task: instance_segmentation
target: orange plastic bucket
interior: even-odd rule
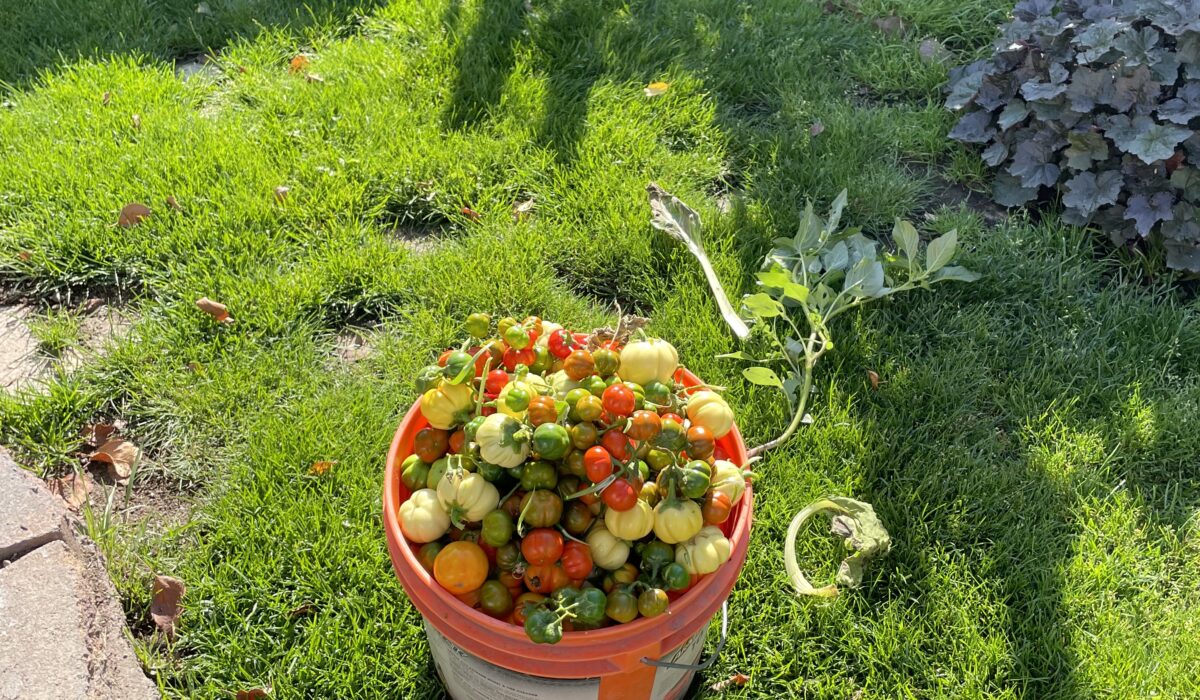
[[[470,608],[440,586],[419,563],[415,550],[401,533],[397,509],[411,494],[401,481],[401,464],[412,452],[414,435],[427,424],[416,403],[400,423],[387,457],[383,496],[384,525],[390,554],[396,574],[425,623],[434,659],[450,694],[501,700],[512,698],[586,698],[634,700],[682,697],[693,678],[708,624],[729,596],[747,555],[752,517],[752,494],[750,485],[722,528],[732,543],[731,559],[671,604],[668,614],[596,630],[565,633],[561,641],[553,646],[535,644],[526,637],[523,629]],[[747,458],[745,445],[736,426],[717,443],[734,464],[744,465]],[[702,382],[682,367],[676,377],[684,386],[697,386]]]

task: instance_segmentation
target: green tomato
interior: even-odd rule
[[[664,590],[656,588],[651,588],[643,591],[638,597],[637,604],[638,610],[643,617],[654,617],[663,613],[668,609],[669,603],[669,598]]]
[[[661,428],[659,433],[652,441],[654,446],[670,452],[678,453],[686,447],[687,443],[686,430],[681,424],[673,419],[667,419],[661,421]]]
[[[508,408],[516,412],[525,411],[528,407],[532,398],[527,390],[518,385],[514,385],[505,392],[505,402]]]
[[[496,482],[506,475],[507,470],[499,466],[480,461],[478,464],[478,469],[477,473],[489,482]]]
[[[580,593],[576,599],[576,607],[573,612],[577,619],[582,621],[586,624],[598,624],[603,620],[608,603],[607,597],[603,591],[597,588],[588,588]]]
[[[542,459],[555,460],[564,457],[571,446],[570,436],[566,428],[556,423],[546,423],[538,426],[534,432],[532,440],[532,448]]]
[[[632,382],[627,381],[623,383],[633,391],[635,398],[635,409],[640,410],[644,408],[645,400],[645,392],[642,385]]]
[[[492,547],[497,548],[510,542],[515,528],[512,518],[507,512],[501,509],[495,509],[485,515],[482,521],[481,534],[482,541]]]
[[[438,484],[449,468],[449,461],[447,457],[442,457],[433,463],[429,470],[426,484],[428,488],[436,489]]]
[[[534,346],[535,359],[532,365],[530,365],[530,371],[536,374],[542,374],[551,367],[554,358],[550,355],[549,351],[545,345],[538,344]]]
[[[489,580],[484,583],[479,592],[481,609],[487,614],[496,618],[502,618],[508,615],[513,609],[513,601],[511,593],[506,586],[496,580]]]
[[[643,546],[641,553],[641,569],[645,572],[652,573],[662,569],[665,566],[673,561],[675,556],[674,549],[669,545],[659,540],[655,540]]]
[[[673,463],[672,455],[664,449],[653,448],[648,451],[646,457],[646,461],[651,469],[656,472],[660,471]]]
[[[636,597],[623,588],[617,588],[608,594],[605,614],[610,618],[619,623],[629,623],[638,616],[638,601]]]
[[[422,461],[417,455],[413,454],[406,458],[402,464],[401,481],[409,491],[413,492],[427,487],[428,477],[430,469],[430,465]]]
[[[679,483],[680,492],[688,499],[701,499],[710,487],[711,469],[707,463],[700,460],[691,460],[684,465]]]
[[[600,397],[608,386],[604,379],[597,375],[593,375],[585,380],[581,383],[582,387],[587,389],[593,396]]]
[[[507,328],[503,333],[503,337],[506,343],[513,349],[520,350],[527,348],[531,343],[529,332],[519,325],[514,325]]]
[[[649,467],[647,462],[643,460],[639,460],[637,463],[637,466],[640,478],[644,481],[648,480],[649,474]]]
[[[487,416],[479,415],[466,423],[464,427],[464,436],[467,443],[471,443],[475,442],[478,429],[483,424]]]
[[[486,338],[489,334],[491,319],[489,315],[485,313],[472,313],[467,318],[465,324],[466,331],[473,337],[480,339]]]
[[[690,576],[685,567],[680,564],[675,562],[671,562],[662,570],[662,578],[668,590],[675,591],[685,589],[690,585]]]
[[[523,561],[518,544],[511,541],[506,544],[497,548],[496,555],[496,560],[497,566],[501,571],[512,572]]]
[[[430,389],[435,388],[442,378],[444,368],[438,365],[434,364],[422,368],[418,373],[415,379],[415,387],[418,395],[421,395]]]
[[[622,381],[618,375],[615,374],[610,376],[606,377],[605,381],[607,386],[611,386]]]
[[[587,389],[579,387],[569,390],[564,398],[569,407],[573,407],[583,398],[592,394]]]
[[[454,351],[447,359],[445,367],[443,369],[443,376],[449,379],[454,379],[461,373],[474,363],[474,359],[471,354],[461,351]]]
[[[521,488],[527,491],[531,491],[535,489],[552,489],[556,487],[558,482],[558,475],[556,467],[552,464],[546,461],[539,460],[525,464],[520,480]]]
[[[601,399],[594,395],[589,395],[580,399],[573,407],[573,413],[578,416],[579,422],[590,422],[595,421],[600,418],[604,409]]]
[[[561,640],[563,632],[561,622],[553,612],[543,609],[538,609],[527,616],[524,627],[527,635],[532,642],[544,644],[554,644]]]
[[[593,358],[596,373],[602,377],[607,377],[613,375],[618,371],[620,361],[618,353],[608,348],[600,348],[593,352]]]
[[[660,406],[664,406],[669,405],[671,397],[671,388],[664,383],[654,380],[644,385],[644,396],[645,400]]]

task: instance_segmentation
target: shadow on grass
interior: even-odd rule
[[[325,32],[345,26],[354,15],[364,14],[383,4],[386,0],[162,0],[148,3],[141,0],[64,0],[60,2],[5,2],[0,14],[0,90],[28,88],[40,72],[55,69],[82,58],[105,58],[129,53],[168,61],[216,50],[235,39],[251,37],[266,29],[285,29],[299,33],[311,28]]]

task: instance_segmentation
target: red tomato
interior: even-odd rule
[[[661,419],[655,412],[646,410],[639,410],[632,414],[629,425],[626,430],[626,434],[633,440],[642,441],[650,440],[657,436],[661,430]]]
[[[684,423],[684,419],[677,414],[668,410],[666,410],[660,414],[661,421],[664,421],[669,419],[674,421],[682,426]]]
[[[564,550],[563,537],[557,530],[550,528],[537,528],[528,533],[521,541],[521,551],[523,556],[531,565],[538,566],[552,564],[558,561]]]
[[[625,434],[617,430],[613,429],[606,432],[602,437],[600,441],[600,445],[607,449],[610,454],[620,462],[625,462],[629,459],[631,452],[629,439]]]
[[[536,352],[530,347],[520,350],[510,348],[505,351],[503,355],[503,362],[506,368],[510,371],[516,371],[518,365],[532,366],[536,359]]]
[[[439,357],[437,363],[440,366],[445,367],[447,363],[449,356],[453,353],[457,351],[452,348],[444,351]]]
[[[705,496],[702,505],[702,514],[705,524],[718,525],[725,522],[729,518],[732,507],[729,497],[723,492],[710,490]]]
[[[448,448],[451,453],[458,454],[461,452],[465,442],[465,432],[461,427],[450,434],[448,441]]]
[[[636,398],[634,392],[629,387],[622,383],[616,383],[606,388],[602,394],[603,408],[613,415],[626,417],[633,413],[636,405]]]
[[[533,565],[526,567],[524,578],[525,585],[531,592],[545,594],[551,593],[570,584],[570,579],[560,564],[546,564],[544,565]]]
[[[602,499],[607,506],[616,511],[627,511],[633,508],[638,500],[638,492],[628,480],[621,477],[605,488],[602,494]]]
[[[498,395],[510,380],[508,374],[505,370],[499,369],[493,369],[488,374],[485,383],[485,392],[490,395]]]
[[[593,562],[588,545],[571,540],[565,544],[561,560],[562,567],[568,576],[573,580],[584,579],[591,574],[593,567]]]
[[[564,359],[570,355],[576,344],[574,339],[569,332],[564,329],[559,329],[550,334],[547,342],[547,346],[551,354],[560,359]]]
[[[614,470],[611,453],[604,446],[596,445],[589,448],[584,455],[584,464],[587,477],[594,483],[599,483],[612,474]]]
[[[445,454],[448,447],[448,439],[449,435],[447,431],[428,426],[418,431],[414,439],[414,453],[424,462],[431,463],[439,459]]]

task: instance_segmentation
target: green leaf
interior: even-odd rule
[[[794,240],[796,250],[801,252],[807,251],[820,245],[823,224],[814,212],[812,204],[810,201],[806,207],[801,219],[800,226]]]
[[[948,266],[940,269],[933,274],[932,281],[936,282],[945,281],[952,281],[973,282],[980,278],[979,274],[960,266]]]
[[[844,209],[847,203],[848,193],[844,188],[835,199],[831,207],[826,226],[826,230],[832,232],[837,230]]]
[[[786,272],[776,267],[768,271],[760,272],[756,274],[759,283],[766,287],[783,289],[787,284],[792,282],[791,276]]]
[[[743,375],[745,379],[756,385],[763,386],[774,387],[784,391],[783,383],[775,372],[769,368],[761,367],[751,367],[743,370]]]
[[[770,296],[764,293],[757,293],[743,297],[742,303],[747,310],[756,317],[763,318],[769,318],[781,315],[783,313],[783,309],[779,302],[774,299]]]
[[[809,289],[803,285],[789,281],[783,288],[785,297],[801,303],[805,303],[809,296]]]
[[[893,238],[898,248],[909,261],[916,261],[919,251],[919,235],[915,227],[908,221],[897,219],[893,231]]]
[[[945,266],[953,259],[957,246],[957,233],[955,229],[930,242],[927,251],[926,271],[933,273]]]
[[[884,274],[882,264],[877,261],[862,257],[846,274],[843,289],[854,297],[875,297],[882,291],[884,282]]]
[[[716,355],[717,359],[734,359],[755,362],[760,362],[761,360],[755,358],[743,351],[737,351],[735,352]]]
[[[845,242],[838,242],[822,255],[822,262],[826,271],[835,271],[845,269],[850,263],[849,249]]]

